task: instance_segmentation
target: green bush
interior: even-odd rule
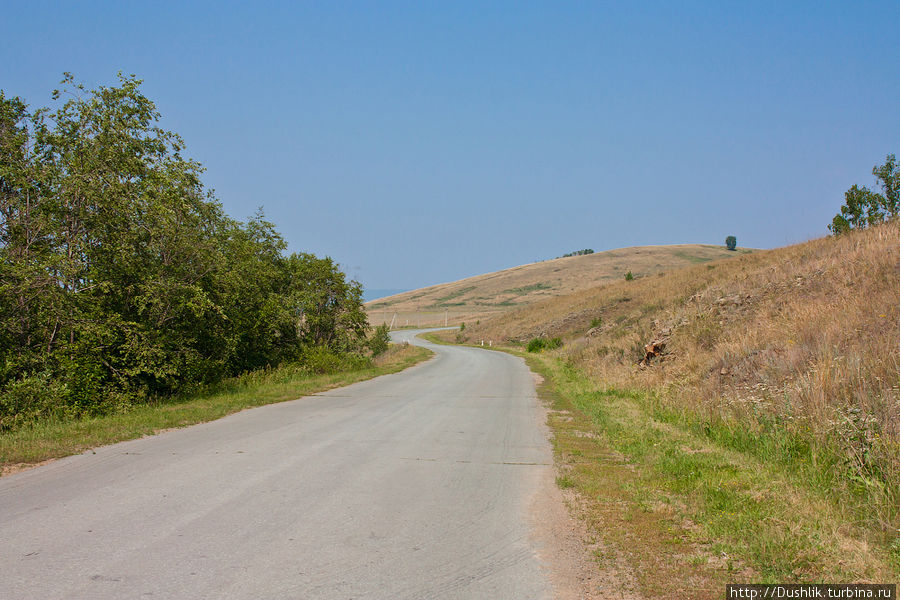
[[[363,368],[369,364],[369,359],[363,356],[336,352],[325,346],[316,346],[303,351],[301,362],[306,372],[317,374],[328,374],[341,372],[357,368]]]
[[[538,352],[544,349],[545,340],[542,338],[533,338],[527,343],[526,350],[531,353]]]
[[[387,324],[383,324],[376,327],[373,337],[369,340],[368,344],[373,356],[378,356],[386,351],[390,344],[390,338],[389,329]]]
[[[593,328],[600,327],[602,323],[602,319],[600,317],[596,317],[592,319],[590,324],[590,328]]]
[[[629,270],[625,275],[625,279],[626,281],[630,281],[634,280],[634,276],[632,272]]]
[[[21,425],[38,419],[56,415],[61,416],[65,413],[69,392],[65,385],[53,379],[51,372],[44,371],[39,373],[31,374],[16,380],[8,382],[4,389],[0,390],[0,431],[7,429],[13,429]]]
[[[562,341],[558,336],[550,339],[538,337],[529,341],[526,347],[527,351],[532,353],[536,352],[540,352],[544,350],[550,350],[558,348],[562,346]]]

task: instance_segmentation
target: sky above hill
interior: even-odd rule
[[[205,181],[233,217],[247,218],[261,205],[294,250],[332,256],[367,287],[410,289],[562,255],[576,249],[676,243],[722,243],[733,234],[741,247],[774,247],[822,236],[851,184],[873,185],[871,169],[890,153],[900,153],[900,14],[896,1],[886,2],[329,2],[24,2],[5,5],[0,23],[0,89],[37,107],[51,104],[50,95],[66,70],[90,87],[116,84],[117,71],[136,74],[163,116],[163,126],[184,136],[188,155],[206,166]]]

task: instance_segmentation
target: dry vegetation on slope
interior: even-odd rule
[[[900,225],[893,223],[862,231],[675,271],[630,282],[621,282],[528,306],[465,330],[468,341],[484,339],[522,343],[535,337],[562,337],[565,345],[551,354],[608,390],[638,390],[652,400],[643,403],[656,422],[671,423],[717,445],[783,468],[802,486],[835,507],[842,536],[858,540],[843,554],[862,556],[865,543],[884,549],[900,565],[900,289]],[[797,578],[822,576],[821,566],[796,569]],[[806,560],[786,553],[780,560],[786,564]]]
[[[443,325],[446,313],[448,324],[471,323],[540,301],[621,280],[629,270],[637,277],[648,276],[693,264],[702,263],[751,252],[745,248],[732,253],[722,246],[700,245],[683,245],[634,247],[543,261],[412,291],[367,303],[366,307],[372,324],[395,321],[396,325],[414,325],[418,326]]]

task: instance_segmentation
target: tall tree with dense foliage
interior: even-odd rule
[[[368,326],[362,307],[360,285],[348,280],[333,261],[306,254],[284,256],[285,242],[261,212],[244,224],[228,217],[200,180],[203,167],[181,155],[184,145],[179,135],[161,129],[155,105],[141,93],[139,79],[120,75],[119,85],[87,90],[67,74],[55,98],[68,98],[55,109],[29,110],[23,101],[0,92],[0,429],[36,415],[53,413],[73,415],[110,410],[257,368],[300,359],[311,345],[336,353],[361,352]]]

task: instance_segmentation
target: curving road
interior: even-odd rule
[[[467,348],[436,346],[417,340],[437,353],[435,359],[403,372],[297,400],[245,411],[214,422],[110,446],[0,479],[0,598],[180,598],[405,599],[447,598],[524,599],[554,596],[529,526],[530,502],[550,480],[551,455],[529,371],[519,359],[500,353]],[[415,332],[399,332],[398,339],[411,339]]]

